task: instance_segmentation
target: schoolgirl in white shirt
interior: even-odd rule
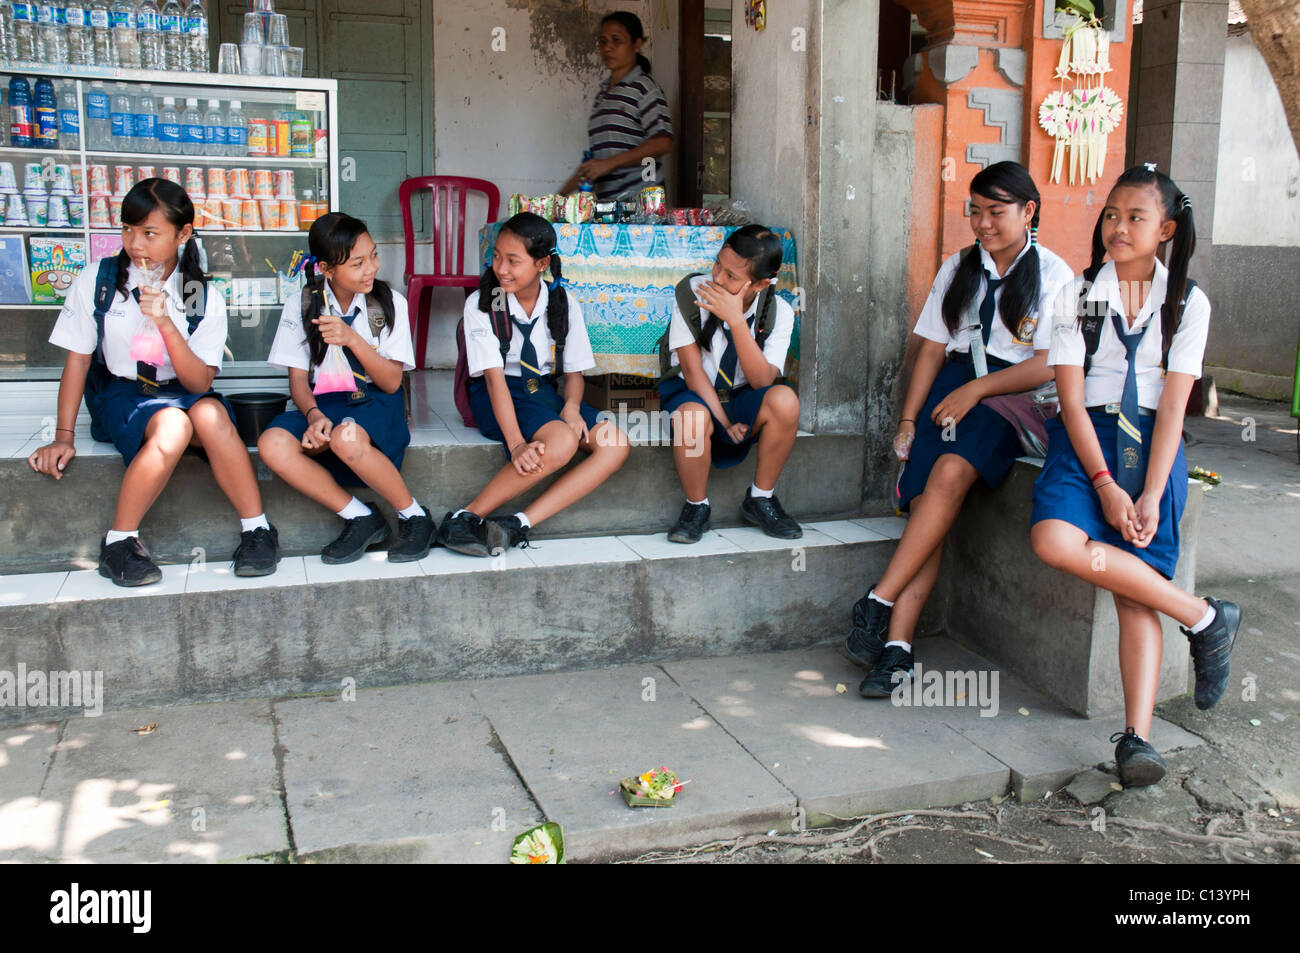
[[[1182,439],[1185,407],[1194,381],[1200,377],[1210,313],[1209,301],[1200,289],[1189,290],[1188,266],[1196,244],[1191,200],[1168,177],[1149,166],[1126,170],[1111,191],[1094,231],[1092,263],[1081,280],[1063,289],[1054,306],[1054,330],[1048,361],[1055,369],[1061,411],[1048,426],[1050,442],[1042,473],[1035,483],[1031,538],[1035,553],[1050,565],[1113,593],[1119,622],[1119,650],[1127,729],[1113,736],[1120,779],[1127,787],[1154,784],[1166,773],[1165,761],[1148,741],[1163,649],[1160,613],[1178,620],[1188,638],[1196,677],[1195,702],[1200,710],[1214,706],[1228,684],[1230,655],[1241,620],[1241,609],[1229,602],[1195,597],[1171,583],[1179,552],[1178,526],[1189,489]],[[1156,257],[1161,245],[1172,241],[1168,268]],[[1096,350],[1088,355],[1090,337]]]
[[[162,574],[139,539],[139,525],[166,485],[183,453],[191,446],[203,450],[218,484],[241,518],[241,541],[233,557],[237,576],[273,574],[279,558],[278,536],[265,517],[251,459],[235,428],[233,411],[226,400],[210,388],[221,366],[228,331],[223,296],[208,289],[193,236],[194,206],[183,188],[165,179],[147,178],[136,184],[122,200],[122,252],[84,269],[73,282],[49,341],[69,351],[59,389],[55,440],[29,457],[31,468],[59,479],[76,453],[73,427],[84,394],[95,439],[114,442],[126,466],[111,527],[100,547],[99,573],[121,586],[141,586],[159,581]],[[161,363],[138,362],[132,355],[133,338],[154,336],[152,351]]]

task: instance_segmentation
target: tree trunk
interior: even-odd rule
[[[1255,44],[1268,65],[1284,106],[1294,141],[1300,146],[1300,0],[1241,0]]]

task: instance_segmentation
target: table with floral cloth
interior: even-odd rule
[[[657,345],[671,318],[675,284],[690,272],[709,272],[723,243],[736,226],[688,226],[584,223],[578,224],[556,223],[557,243],[569,289],[580,302],[597,365],[589,374],[615,373],[657,378],[659,371]],[[797,253],[790,229],[776,228],[783,241],[783,258],[777,281],[777,291],[795,309],[795,328],[786,363],[786,376],[793,382],[797,377],[802,312],[797,273]],[[490,223],[479,232],[480,255],[485,267],[490,267],[495,236],[502,223]]]

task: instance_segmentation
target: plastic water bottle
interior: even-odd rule
[[[208,110],[204,118],[204,139],[206,155],[219,157],[227,155],[228,130],[224,116],[220,110],[219,100],[211,98],[208,102]]]
[[[18,148],[30,148],[33,144],[33,126],[34,112],[30,84],[24,76],[13,76],[9,82],[10,126],[11,146]]]
[[[58,142],[59,149],[63,151],[77,151],[80,144],[80,127],[77,98],[73,84],[69,82],[63,86],[58,95],[58,125],[59,129]]]
[[[6,62],[13,61],[13,6],[10,0],[0,0],[0,59]]]
[[[248,155],[247,138],[247,120],[242,110],[241,101],[232,100],[226,117],[227,133],[227,155],[234,157],[244,157]]]
[[[33,62],[37,60],[36,9],[34,4],[25,2],[12,3],[13,17],[13,50],[11,62]]]
[[[167,0],[160,9],[159,28],[163,43],[163,68],[168,71],[179,71],[185,69],[184,43],[185,39],[183,10],[177,0]]]
[[[112,149],[111,126],[111,106],[110,97],[102,81],[93,81],[86,93],[86,130],[87,148],[96,151],[108,151]]]
[[[33,138],[33,145],[38,148],[54,150],[58,145],[58,99],[52,81],[45,76],[37,80],[34,92],[34,106],[35,126]]]
[[[185,110],[181,116],[181,153],[188,156],[198,156],[204,154],[204,134],[203,117],[198,108],[198,98],[187,98]]]
[[[180,115],[176,108],[176,101],[174,97],[163,97],[163,104],[158,116],[157,134],[158,144],[158,151],[163,154],[175,155],[181,152],[181,124]]]
[[[113,51],[109,4],[108,0],[89,0],[86,8],[90,22],[94,59],[94,65],[107,67],[113,65]]]
[[[141,94],[136,98],[134,113],[134,127],[135,147],[138,152],[152,153],[157,151],[157,131],[158,111],[157,104],[150,86],[146,85],[141,88]]]
[[[94,55],[92,35],[90,25],[89,13],[84,0],[71,0],[65,10],[65,14],[69,53],[69,62],[75,65],[94,65]]]
[[[131,152],[134,145],[134,107],[130,96],[124,84],[119,83],[113,97],[110,115],[111,129],[111,150],[115,152]]]
[[[44,0],[37,7],[37,22],[40,54],[42,62],[52,65],[68,64],[69,53],[66,29],[65,13],[63,7],[50,0]]]
[[[137,9],[137,31],[142,69],[159,71],[163,69],[163,39],[160,29],[159,9],[153,0],[141,0]]]
[[[208,20],[203,6],[200,0],[191,0],[184,12],[186,39],[186,67],[189,71],[202,72],[210,72],[210,54],[208,44]]]
[[[136,19],[136,7],[132,0],[114,0],[110,9],[110,25],[112,33],[114,65],[123,68],[140,68],[140,50]]]

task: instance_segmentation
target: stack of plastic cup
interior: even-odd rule
[[[18,194],[18,190],[14,168],[12,162],[5,161],[0,163],[0,195]]]
[[[52,194],[48,201],[47,223],[49,227],[71,227],[71,223],[67,199],[65,196]]]
[[[10,194],[8,198],[5,219],[6,225],[15,226],[25,226],[29,224],[26,208],[23,196],[19,194]]]

